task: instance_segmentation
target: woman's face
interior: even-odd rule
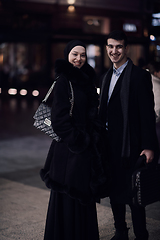
[[[82,46],[75,46],[70,52],[68,56],[68,61],[74,66],[78,68],[81,68],[84,64],[86,60],[86,51],[84,47]]]

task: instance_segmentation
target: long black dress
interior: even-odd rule
[[[95,154],[93,147],[94,142],[97,138],[95,132],[96,118],[97,114],[98,98],[93,82],[93,78],[95,74],[92,68],[87,63],[82,70],[74,67],[68,62],[64,60],[58,60],[56,63],[56,73],[59,77],[56,83],[53,94],[52,119],[52,125],[55,132],[61,137],[62,141],[58,142],[53,141],[49,151],[45,167],[41,172],[41,178],[45,181],[47,186],[51,188],[51,193],[47,216],[44,240],[98,240],[99,236],[97,220],[96,205],[91,193],[91,179],[93,174],[92,169],[93,160],[97,160],[98,158]],[[69,100],[70,96],[69,83],[68,81],[71,81],[74,94],[74,104],[72,117],[69,116],[71,105]],[[96,185],[98,182],[96,179]],[[105,188],[104,191],[106,195]]]
[[[85,206],[79,203],[79,201],[68,196],[67,194],[51,191],[50,201],[49,204],[47,217],[46,224],[45,235],[44,239],[47,240],[98,240],[99,238],[97,219],[96,207],[95,203],[90,204]]]

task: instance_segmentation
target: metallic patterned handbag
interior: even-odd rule
[[[33,126],[40,130],[51,137],[53,139],[58,142],[62,139],[54,132],[54,131],[51,124],[51,109],[46,103],[46,102],[52,91],[56,83],[56,81],[54,81],[54,82],[50,88],[42,102],[39,106],[33,117],[35,121],[34,122]],[[70,104],[71,102],[70,116],[72,116],[72,112],[74,103],[74,95],[72,85],[70,81],[69,82],[71,91],[71,95]],[[57,76],[56,80],[58,78]]]

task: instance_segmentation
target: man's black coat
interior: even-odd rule
[[[125,81],[130,81],[129,93],[128,102],[128,111],[127,115],[129,124],[130,156],[126,158],[122,156],[122,147],[124,138],[123,133],[123,129],[124,117],[122,109],[123,109],[121,98],[121,89],[123,78],[127,67],[125,68],[117,82],[110,99],[110,100],[107,106],[108,92],[109,86],[112,74],[112,68],[110,68],[108,74],[103,79],[103,88],[101,91],[99,115],[105,127],[106,121],[108,121],[107,142],[106,137],[103,141],[106,146],[108,150],[107,155],[110,161],[112,176],[112,188],[111,197],[112,201],[128,203],[131,199],[131,176],[136,162],[142,150],[149,149],[157,152],[157,141],[155,125],[154,99],[152,90],[152,86],[150,73],[136,66],[132,63],[130,79],[125,79]],[[123,94],[127,94],[124,91]]]

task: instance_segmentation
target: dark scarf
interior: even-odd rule
[[[131,72],[133,64],[134,63],[130,60],[132,59],[128,59],[129,61],[127,65],[123,76],[121,88],[120,95],[122,109],[123,119],[123,141],[121,157],[126,158],[130,157],[130,133],[128,112],[129,102],[130,83],[131,76]]]

